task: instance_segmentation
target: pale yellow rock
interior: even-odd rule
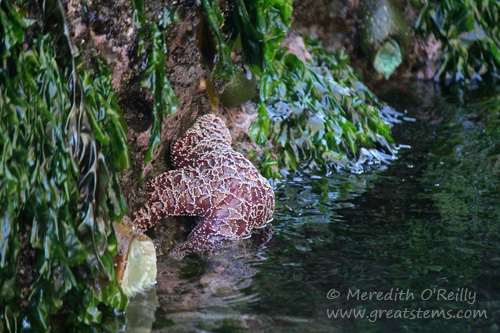
[[[157,268],[156,263],[156,254],[154,245],[151,239],[134,228],[126,218],[120,223],[114,223],[115,232],[119,243],[117,256],[114,259],[115,270],[118,282],[127,296],[131,297],[148,289],[156,283]]]

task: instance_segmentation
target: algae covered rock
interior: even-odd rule
[[[362,22],[359,31],[359,40],[362,51],[369,57],[374,69],[388,79],[402,62],[408,47],[409,42],[409,38],[407,26],[399,7],[395,1],[391,0],[361,0],[359,6],[358,18]]]
[[[227,106],[237,106],[242,104],[250,100],[254,94],[255,90],[257,86],[257,80],[255,75],[248,69],[243,69],[237,68],[227,84],[223,92],[220,97],[220,102]]]

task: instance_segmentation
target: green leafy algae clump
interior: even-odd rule
[[[219,6],[219,2],[214,0],[200,0],[200,5],[204,15],[203,18],[209,28],[213,43],[210,59],[213,63],[209,64],[212,69],[211,75],[215,79],[227,79],[233,75],[235,69],[231,57],[231,52],[237,47],[242,49],[245,64],[256,74],[260,74],[274,58],[291,23],[292,7],[293,0],[242,0],[228,1],[230,5],[228,10],[223,13]]]
[[[125,316],[115,316],[124,309],[129,301],[117,283],[112,258],[117,252],[117,242],[111,222],[123,216],[125,205],[118,186],[115,170],[129,166],[128,149],[123,122],[111,85],[108,70],[97,63],[97,74],[87,73],[82,81],[73,53],[61,4],[58,0],[46,0],[40,3],[40,23],[33,27],[34,38],[28,42],[24,40],[28,26],[32,21],[23,18],[20,10],[6,1],[0,1],[0,38],[3,46],[0,50],[0,209],[1,219],[0,242],[0,331],[18,331],[23,330],[46,331],[56,326],[77,325],[82,331],[86,325],[105,330],[116,330]],[[43,27],[43,32],[36,31],[37,27]]]
[[[373,93],[361,83],[348,63],[348,57],[341,51],[335,55],[325,52],[319,42],[310,40],[307,44],[308,50],[313,56],[313,63],[304,64],[298,57],[283,50],[279,51],[275,59],[262,75],[258,108],[258,116],[250,128],[250,136],[256,143],[263,145],[270,138],[279,149],[278,159],[274,160],[269,153],[265,158],[262,170],[266,177],[278,177],[273,167],[277,165],[279,169],[294,170],[300,166],[333,169],[347,167],[356,172],[361,172],[361,165],[365,160],[384,161],[393,157],[394,151],[393,141],[390,135],[390,121],[397,121],[394,117],[397,113],[377,100]]]
[[[154,100],[152,109],[153,123],[150,133],[150,146],[145,155],[144,163],[148,163],[152,160],[154,152],[160,143],[161,135],[161,128],[164,117],[173,113],[177,110],[178,104],[178,99],[169,83],[166,73],[166,58],[167,50],[164,29],[173,24],[178,23],[178,16],[174,7],[164,7],[161,19],[159,23],[148,20],[144,13],[144,0],[133,0],[132,5],[134,22],[138,26],[139,32],[139,45],[138,52],[141,57],[146,56],[146,60],[143,68],[142,87],[150,90],[153,95]],[[151,43],[148,51],[145,45],[147,40]]]
[[[472,1],[458,0],[444,0],[442,1],[428,1],[421,11],[416,26],[426,35],[432,34],[443,43],[443,53],[441,65],[436,74],[436,79],[442,79],[460,81],[479,77],[489,72],[498,74],[500,69],[500,2],[485,0]]]

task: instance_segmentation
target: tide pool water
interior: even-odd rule
[[[274,232],[272,239],[263,246],[248,242],[208,259],[193,257],[178,263],[159,257],[157,296],[156,320],[148,325],[156,331],[198,331],[233,332],[249,330],[295,332],[385,332],[390,331],[431,332],[498,331],[500,319],[500,120],[500,89],[494,85],[466,94],[439,91],[430,85],[400,84],[382,89],[377,93],[397,110],[403,112],[406,120],[394,127],[392,135],[400,145],[398,159],[386,165],[371,166],[364,174],[303,172],[292,175],[276,189],[276,211],[273,222]]]

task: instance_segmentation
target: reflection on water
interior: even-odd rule
[[[486,112],[485,101],[495,108],[495,103],[479,96],[465,96],[466,103],[446,99],[425,87],[419,86],[410,91],[389,90],[378,92],[398,110],[408,110],[407,116],[417,119],[395,126],[394,135],[397,142],[412,147],[400,149],[398,160],[378,171],[357,175],[296,174],[276,191],[277,206],[274,220],[275,234],[266,245],[259,247],[243,242],[216,256],[204,259],[192,257],[180,262],[159,258],[157,294],[160,305],[153,328],[158,331],[233,331],[243,330],[324,331],[429,331],[498,330],[500,319],[500,148],[499,112]],[[371,319],[349,318],[329,318],[327,313],[338,309],[365,310],[365,316],[376,314]],[[473,318],[462,319],[457,316],[475,316],[467,310],[487,310]],[[377,300],[375,293],[386,296],[386,300]],[[425,310],[438,310],[433,314],[424,315]]]
[[[155,287],[143,293],[140,293],[130,300],[126,313],[127,323],[125,332],[147,332],[151,331],[153,323],[155,320],[155,314],[156,310],[159,306]]]

